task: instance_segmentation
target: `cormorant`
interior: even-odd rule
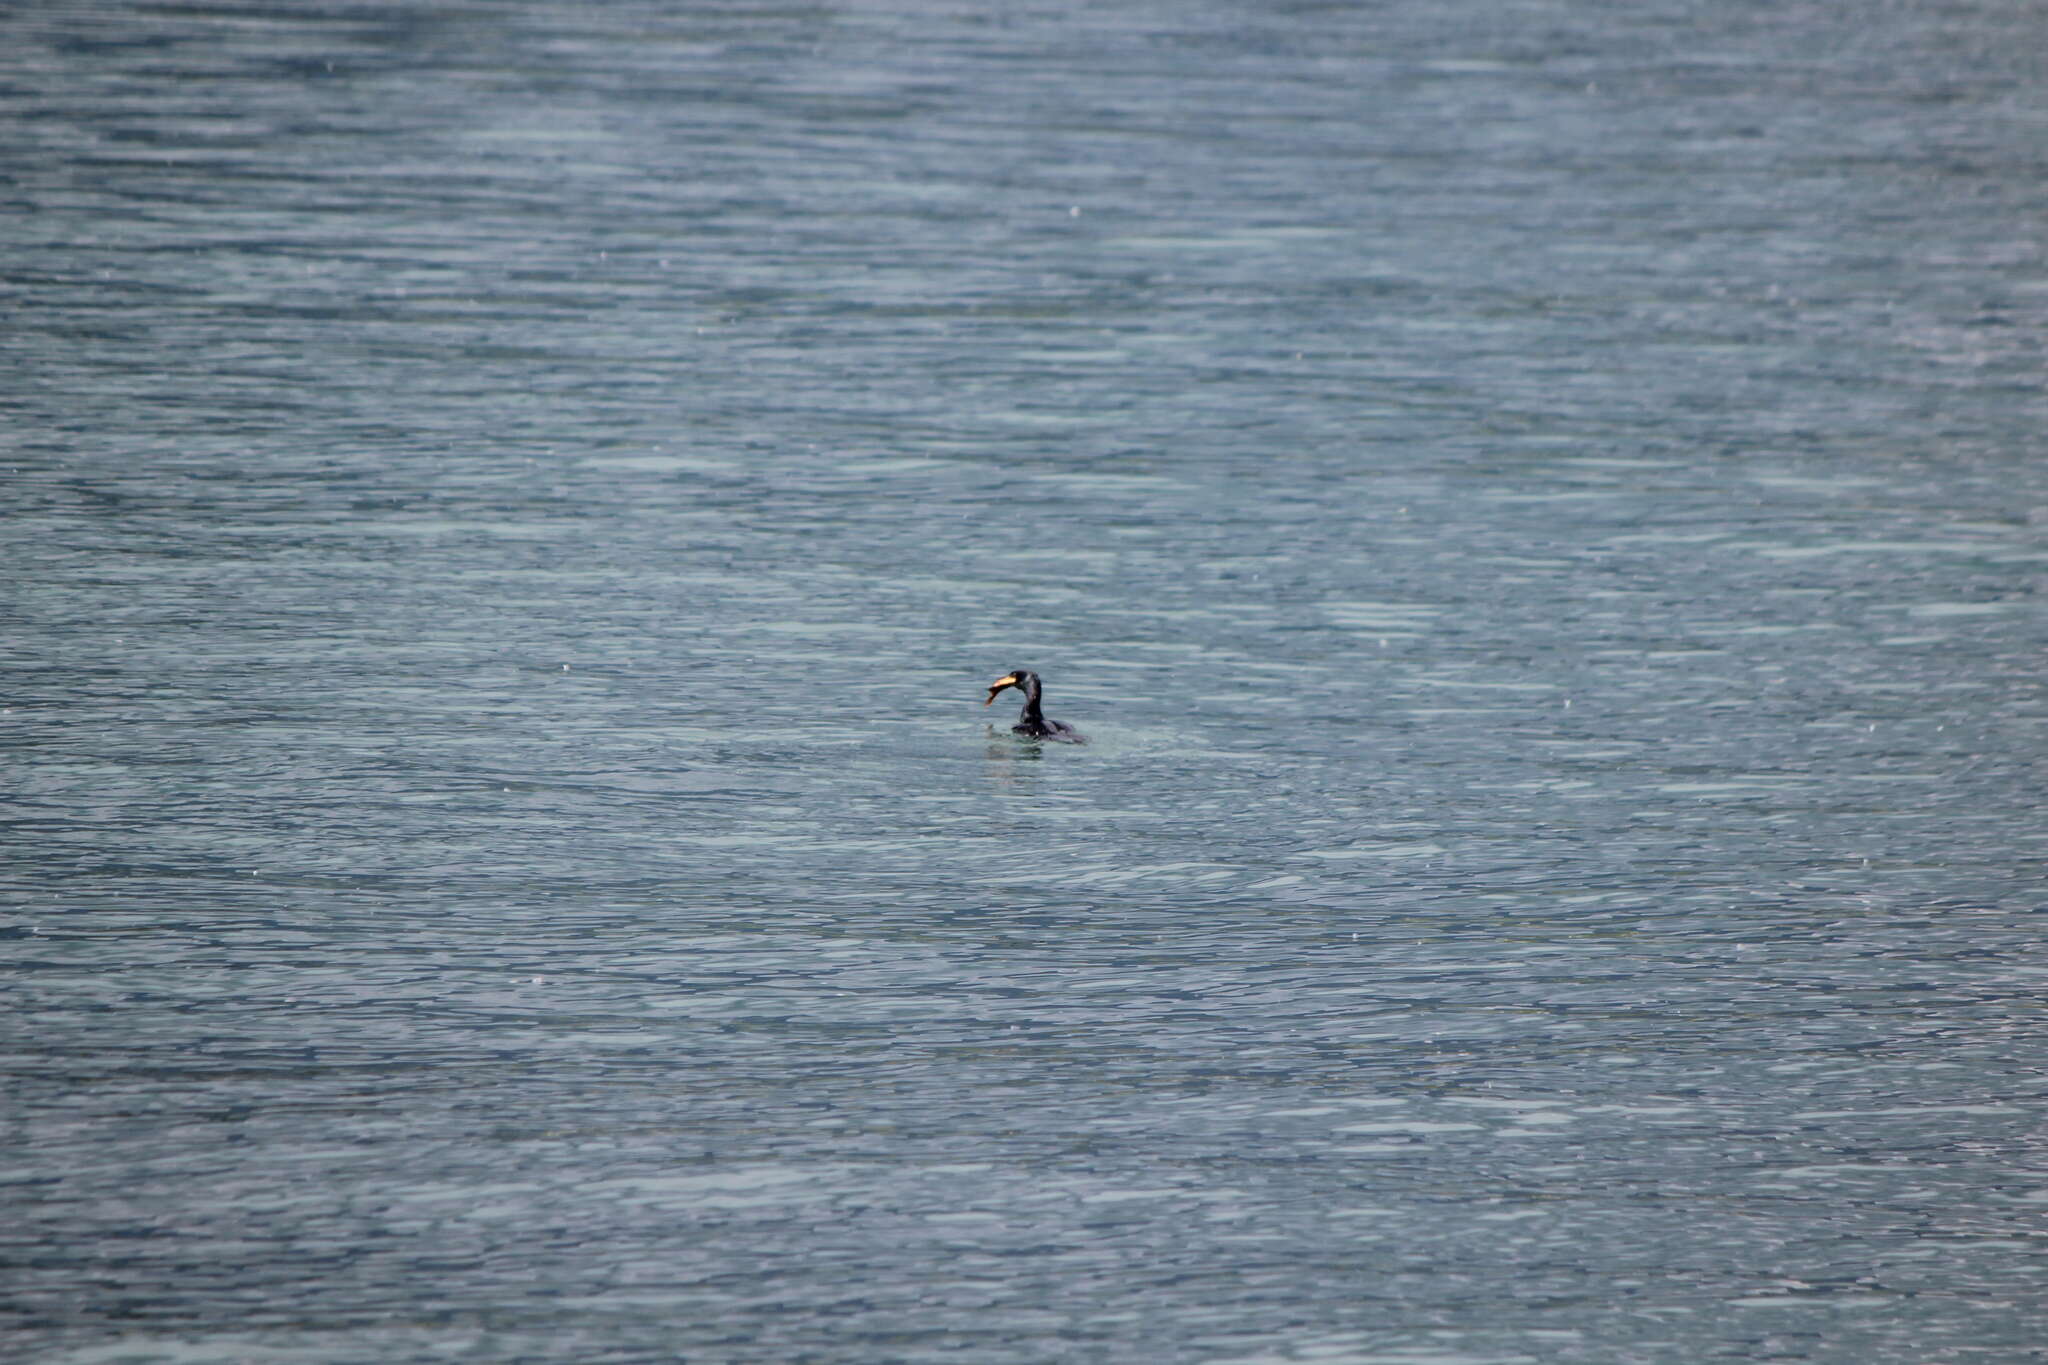
[[[1046,719],[1041,710],[1041,683],[1037,674],[1028,670],[1018,669],[990,684],[984,706],[991,704],[997,695],[1006,688],[1015,687],[1024,693],[1025,700],[1018,723],[1012,727],[1015,733],[1030,738],[1078,744],[1087,743],[1086,737],[1066,723]]]

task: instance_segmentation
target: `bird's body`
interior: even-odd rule
[[[1014,732],[1026,738],[1076,744],[1087,743],[1086,737],[1069,725],[1045,718],[1041,708],[1042,687],[1038,675],[1028,670],[1014,671],[990,685],[984,705],[991,704],[997,695],[1006,688],[1015,687],[1024,693],[1025,700],[1018,723],[1012,727]]]

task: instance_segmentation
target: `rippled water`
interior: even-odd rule
[[[2044,1341],[2044,728],[2048,98],[2035,5],[945,4],[857,4],[24,6],[1,18],[0,406],[6,626],[0,1333],[34,1361],[654,1360],[1538,1362],[2020,1361]],[[1029,666],[1087,748],[1021,743],[983,686]]]

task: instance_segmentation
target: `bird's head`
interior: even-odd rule
[[[1036,674],[1022,669],[1015,670],[990,684],[984,706],[989,705],[1006,688],[1015,687],[1029,695],[1036,687],[1038,680]]]

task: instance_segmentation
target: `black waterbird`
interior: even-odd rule
[[[985,706],[991,704],[997,695],[1006,688],[1015,687],[1024,693],[1025,700],[1018,723],[1012,727],[1015,733],[1029,738],[1077,744],[1087,743],[1086,737],[1069,725],[1045,718],[1041,708],[1041,681],[1035,672],[1019,668],[989,685]]]

